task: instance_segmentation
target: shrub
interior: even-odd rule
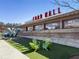
[[[32,42],[29,43],[30,47],[33,49],[35,50],[33,51],[37,51],[38,50],[40,45],[38,41],[37,43],[37,40],[33,39]]]
[[[49,38],[47,39],[45,39],[42,45],[42,48],[48,51],[49,48],[51,48],[51,42]]]

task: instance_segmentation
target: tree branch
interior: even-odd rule
[[[66,1],[61,1],[60,3],[58,0],[54,0],[49,2],[50,2],[58,5],[62,7],[69,7],[70,9],[73,9],[73,10],[78,10],[71,6],[71,4],[69,2]],[[79,3],[79,0],[76,0],[75,2]],[[54,1],[54,2],[53,2]]]

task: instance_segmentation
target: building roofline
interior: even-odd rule
[[[27,26],[35,24],[35,25],[41,23],[45,23],[43,22],[50,21],[52,18],[52,20],[61,18],[71,16],[76,15],[74,16],[79,15],[79,10],[75,10],[77,11],[72,11],[67,13],[61,14],[63,13],[55,15],[47,17],[43,19],[39,19],[39,21],[36,21],[28,22],[20,26]]]

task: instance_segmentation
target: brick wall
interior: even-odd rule
[[[3,32],[5,30],[5,26],[1,25],[0,26],[0,32]]]

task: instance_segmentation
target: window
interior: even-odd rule
[[[33,27],[28,27],[28,31],[32,31],[33,29]]]
[[[38,31],[43,30],[43,25],[37,25],[36,27],[35,25],[35,30]]]
[[[46,24],[46,28],[50,30],[51,29],[56,29],[60,28],[59,23],[52,23],[50,24]]]
[[[65,21],[65,27],[79,27],[79,19],[73,19],[71,20]]]

